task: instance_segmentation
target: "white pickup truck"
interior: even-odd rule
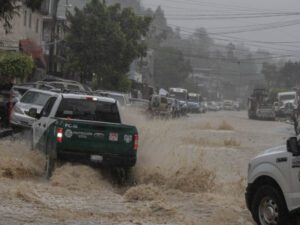
[[[295,221],[295,215],[299,212],[300,206],[300,141],[295,136],[288,139],[286,146],[281,146],[267,150],[250,161],[248,169],[248,184],[245,196],[248,209],[250,210],[255,221],[260,225],[289,225],[297,224]]]

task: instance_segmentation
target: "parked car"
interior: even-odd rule
[[[238,101],[234,101],[233,104],[234,102],[234,108],[236,111],[240,111],[240,107],[241,109],[240,104]]]
[[[235,109],[234,102],[231,100],[225,100],[223,104],[223,109],[226,110],[234,111]]]
[[[206,113],[208,109],[208,106],[207,101],[204,100],[200,102],[200,112],[202,113]]]
[[[125,174],[135,165],[137,157],[138,141],[138,135],[137,128],[133,126],[123,124],[121,118],[119,107],[116,100],[109,98],[96,96],[67,94],[55,94],[49,98],[41,113],[36,113],[34,115],[37,120],[32,127],[33,133],[32,140],[33,148],[39,149],[45,153],[47,161],[45,167],[46,178],[50,178],[54,170],[56,160],[100,163],[104,166],[111,168],[116,168],[123,169]],[[34,106],[29,110],[37,112],[39,110]]]
[[[30,89],[21,97],[20,101],[15,104],[12,110],[10,121],[11,124],[16,127],[26,128],[30,128],[35,120],[36,120],[32,115],[30,109],[34,107],[37,111],[37,113],[40,113],[42,109],[50,97],[55,96],[58,94],[54,92],[37,89]]]
[[[47,84],[56,88],[63,90],[69,90],[82,91],[86,91],[86,90],[83,86],[83,85],[77,82],[63,81],[49,81],[51,82],[47,82]]]
[[[207,107],[208,111],[214,111],[215,112],[220,110],[220,109],[216,102],[212,101],[210,101],[209,103],[208,101]]]
[[[14,98],[16,102],[20,100],[23,95],[30,89],[33,87],[25,86],[14,85],[11,90],[13,97]]]
[[[100,96],[112,98],[118,101],[118,103],[122,106],[126,106],[130,105],[130,103],[129,99],[128,94],[116,92],[106,91],[100,90],[96,90],[98,91],[94,91],[94,94],[98,96]]]
[[[129,99],[130,103],[130,106],[135,108],[148,109],[149,104],[149,100],[135,98],[131,98]]]

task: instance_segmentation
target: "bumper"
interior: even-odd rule
[[[135,166],[136,162],[136,155],[122,155],[110,154],[104,153],[106,154],[99,154],[99,156],[103,156],[103,160],[99,163],[104,166],[107,167],[131,167]],[[91,154],[81,153],[76,153],[68,151],[64,151],[58,150],[57,157],[59,160],[75,162],[87,163],[91,163]]]

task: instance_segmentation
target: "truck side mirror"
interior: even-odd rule
[[[294,157],[295,156],[299,156],[300,154],[300,149],[297,138],[296,137],[292,137],[288,139],[287,142],[287,151],[292,153]]]
[[[34,118],[37,118],[38,119],[39,114],[37,113],[37,109],[35,108],[30,108],[28,112],[28,115]]]

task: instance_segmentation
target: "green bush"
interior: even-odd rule
[[[6,83],[11,81],[11,79],[15,78],[19,78],[21,80],[27,79],[25,78],[32,73],[34,66],[34,62],[32,58],[26,55],[19,53],[0,53],[0,82],[2,83]]]

